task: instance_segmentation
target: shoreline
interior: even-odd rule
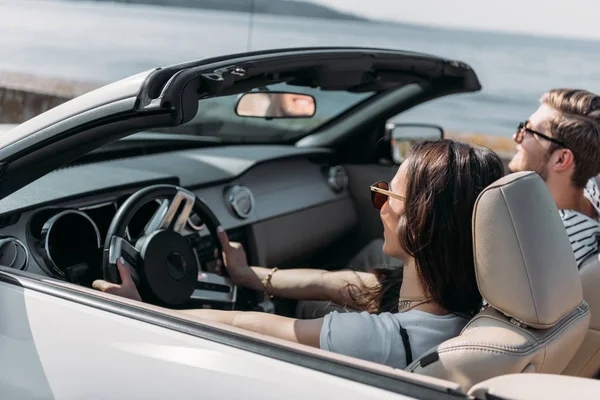
[[[503,160],[512,158],[516,151],[516,145],[512,138],[513,137],[502,137],[470,132],[461,132],[449,131],[445,133],[445,138],[454,139],[466,142],[472,145],[479,145],[488,147],[496,152]]]

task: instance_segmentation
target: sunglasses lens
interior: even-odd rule
[[[371,191],[371,197],[374,207],[380,210],[383,207],[387,200],[387,195],[377,192]],[[385,182],[378,182],[372,185],[373,186],[384,190],[388,190],[388,184]]]

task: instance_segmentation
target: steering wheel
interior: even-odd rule
[[[162,184],[150,186],[140,190],[129,197],[117,211],[108,229],[103,254],[103,279],[109,282],[120,283],[120,278],[116,264],[119,257],[123,257],[133,268],[131,272],[133,280],[145,301],[171,306],[181,305],[189,300],[197,283],[199,268],[191,243],[183,236],[184,228],[193,210],[206,225],[218,251],[218,258],[222,258],[222,250],[216,230],[220,223],[215,215],[203,200],[187,190],[173,185]],[[141,237],[133,244],[125,238],[126,229],[133,216],[147,202],[165,198],[169,200],[162,203],[146,225]]]

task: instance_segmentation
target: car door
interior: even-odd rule
[[[288,354],[271,344],[266,350],[256,341],[245,341],[239,333],[223,332],[208,325],[204,327],[158,313],[144,305],[135,307],[96,293],[92,295],[69,284],[57,286],[23,276],[15,279],[0,270],[0,391],[3,399],[133,399],[197,398],[208,399],[282,399],[339,398],[348,399],[410,399],[428,395],[435,389],[413,385],[365,370],[357,374],[356,367],[348,370],[355,375],[342,376],[346,367],[340,363],[336,372],[330,361],[316,359],[306,364],[306,355]],[[417,397],[401,393],[415,393]]]

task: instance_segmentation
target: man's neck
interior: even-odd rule
[[[573,210],[594,219],[598,219],[598,213],[588,199],[584,195],[584,188],[577,188],[571,185],[554,185],[548,182],[547,183],[551,194],[556,203],[558,209]]]

